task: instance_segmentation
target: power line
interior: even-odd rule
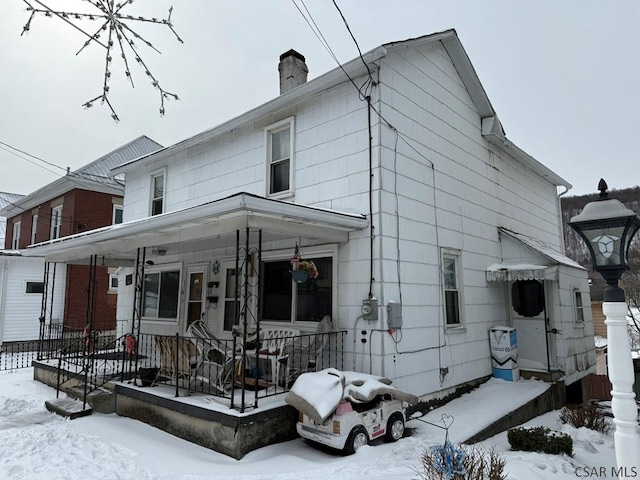
[[[373,79],[371,71],[368,65],[365,61],[363,57],[362,52],[356,39],[346,19],[336,1],[337,0],[333,0],[333,4],[338,11],[343,21],[343,22],[355,44],[359,54],[359,56],[367,70],[370,78],[373,83]]]
[[[350,82],[356,89],[359,93],[359,97],[361,101],[365,101],[373,84],[371,75],[362,86],[358,86],[348,73],[346,71],[330,46],[314,19],[303,0],[300,0],[307,14],[304,13],[296,2],[296,0],[292,0],[292,2],[312,31],[329,54],[343,72]]]

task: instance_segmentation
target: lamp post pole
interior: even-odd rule
[[[626,316],[628,311],[624,291],[617,285],[621,275],[628,269],[627,254],[632,238],[640,227],[640,217],[617,200],[608,199],[607,186],[603,179],[599,181],[600,200],[588,203],[580,215],[574,216],[569,223],[586,242],[592,257],[594,269],[603,276],[607,284],[604,291],[603,312],[606,318],[608,349],[608,374],[612,387],[612,407],[615,427],[614,440],[617,466],[621,476],[629,476],[640,467],[640,435],[638,431],[638,410],[633,389],[634,375]]]

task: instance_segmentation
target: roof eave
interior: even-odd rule
[[[139,168],[141,164],[150,165],[160,161],[178,152],[221,135],[242,127],[261,119],[272,112],[281,110],[335,86],[348,81],[345,72],[353,78],[365,74],[367,71],[364,63],[369,64],[387,55],[387,49],[381,46],[363,55],[363,60],[359,57],[348,62],[341,67],[332,70],[261,105],[217,126],[158,151],[131,161],[111,170],[112,176]]]

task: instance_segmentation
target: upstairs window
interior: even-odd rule
[[[33,214],[32,217],[31,236],[30,240],[30,244],[34,244],[37,243],[37,232],[38,214]]]
[[[289,193],[292,191],[293,153],[293,119],[288,119],[272,126],[267,129],[267,173],[268,195],[275,195]]]
[[[59,238],[61,234],[62,217],[63,205],[59,205],[51,209],[51,221],[50,238],[51,240]]]
[[[12,249],[16,250],[19,249],[20,242],[21,226],[21,222],[17,222],[13,224],[13,226]]]
[[[115,205],[114,203],[113,208],[113,216],[112,223],[115,224],[119,224],[123,223],[123,206],[121,205]]]
[[[151,181],[151,199],[150,212],[151,216],[157,215],[163,213],[164,209],[165,181],[165,176],[164,172],[152,176]]]

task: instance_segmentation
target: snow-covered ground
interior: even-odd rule
[[[115,415],[96,414],[70,421],[50,413],[44,408],[44,401],[55,397],[55,390],[31,379],[34,371],[29,368],[8,372],[0,372],[0,479],[36,480],[196,480],[233,479],[282,480],[332,479],[359,480],[377,478],[387,480],[417,480],[420,456],[429,446],[444,442],[444,430],[414,419],[408,422],[406,436],[396,443],[383,443],[361,448],[354,456],[344,457],[312,446],[300,439],[260,449],[238,461],[180,439],[137,421]],[[496,446],[507,460],[506,469],[510,480],[549,480],[574,479],[587,476],[583,467],[605,469],[607,478],[614,478],[610,471],[615,464],[612,433],[604,435],[583,428],[577,429],[558,423],[558,412],[551,412],[531,421],[529,425],[544,425],[568,433],[574,440],[574,457],[510,451],[505,432],[480,443],[485,448]],[[506,412],[536,396],[548,386],[536,380],[513,382],[492,379],[478,389],[428,413],[423,419],[440,424],[443,415],[453,418],[448,437],[455,443],[468,437]],[[638,474],[640,478],[640,455]]]

